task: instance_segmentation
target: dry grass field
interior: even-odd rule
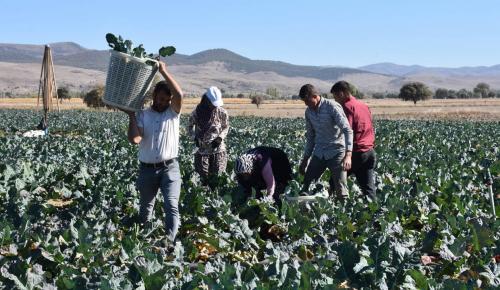
[[[500,99],[477,99],[455,100],[431,100],[417,103],[416,105],[410,102],[404,102],[400,100],[390,99],[382,100],[368,99],[363,101],[367,103],[371,109],[375,119],[461,119],[484,120],[500,120]],[[248,99],[229,99],[224,99],[225,107],[231,115],[236,116],[284,117],[301,117],[304,115],[305,105],[300,101],[268,100],[258,108]],[[12,108],[37,109],[37,98],[2,98],[0,101],[0,109]],[[64,101],[59,104],[60,109],[85,109],[87,108],[81,99],[74,99],[68,101]],[[184,112],[189,112],[198,104],[199,99],[185,98]],[[53,108],[57,108],[55,104]]]

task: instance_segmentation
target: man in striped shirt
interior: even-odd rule
[[[300,174],[305,174],[303,187],[302,190],[303,194],[307,194],[311,182],[319,179],[326,169],[329,168],[332,178],[333,190],[337,198],[344,198],[348,196],[347,183],[347,176],[346,171],[350,169],[351,165],[351,160],[353,133],[349,125],[348,121],[342,108],[337,102],[321,97],[317,89],[312,84],[306,84],[300,89],[299,96],[307,106],[305,113],[306,127],[306,143],[302,160],[299,168]]]

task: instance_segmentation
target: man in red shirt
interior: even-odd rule
[[[373,200],[376,200],[376,192],[374,171],[376,164],[376,154],[374,148],[375,138],[375,134],[370,110],[366,104],[357,100],[354,96],[352,96],[349,83],[345,81],[339,81],[332,86],[331,92],[338,103],[341,104],[346,115],[349,123],[353,131],[353,143],[352,164],[351,169],[347,174],[354,174],[361,189],[363,194]]]

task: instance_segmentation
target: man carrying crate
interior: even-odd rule
[[[161,189],[164,199],[165,223],[168,242],[173,243],[180,223],[178,204],[181,186],[181,178],[178,160],[179,136],[179,119],[182,106],[183,93],[180,87],[171,74],[167,70],[165,62],[159,62],[159,71],[165,80],[157,83],[153,91],[153,103],[151,107],[137,112],[126,111],[129,117],[128,140],[133,144],[139,144],[139,152],[138,156],[140,163],[137,185],[140,195],[140,216],[141,222],[146,222],[151,218],[158,189]]]

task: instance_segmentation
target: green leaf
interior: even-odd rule
[[[171,46],[166,46],[168,47],[163,47],[159,49],[159,54],[163,57],[169,56],[174,54],[176,51],[175,47]]]
[[[28,289],[19,279],[19,278],[12,274],[8,272],[6,268],[4,267],[3,266],[0,270],[0,274],[4,277],[14,282],[15,286],[20,290],[28,290]]]
[[[8,226],[10,225],[1,225],[4,226],[1,232],[0,233],[0,246],[6,245],[10,244],[12,240],[11,238],[11,234],[12,232],[10,227]]]
[[[35,264],[30,268],[28,269],[27,274],[27,287],[30,289],[35,289],[36,286],[41,287],[45,281],[44,272],[41,265],[37,264]]]
[[[142,44],[139,45],[139,46],[133,49],[133,56],[137,57],[142,58],[144,53],[145,53],[145,49],[144,49]]]
[[[361,257],[359,262],[357,263],[353,269],[355,273],[358,273],[365,269],[365,268],[369,266],[369,264],[366,258],[365,257]]]
[[[125,40],[124,43],[125,48],[127,53],[130,54],[132,50],[132,41],[128,40]]]
[[[430,253],[434,251],[435,251],[435,246],[439,240],[439,233],[435,230],[437,229],[432,229],[426,234],[424,239],[423,242],[422,248],[421,250],[426,253]]]
[[[413,269],[412,269],[407,272],[412,278],[415,282],[419,290],[420,289],[429,289],[429,285],[427,279],[420,271]]]
[[[117,37],[113,34],[111,33],[107,33],[106,35],[106,39],[108,43],[108,45],[112,48],[116,48],[118,45],[118,41]]]

